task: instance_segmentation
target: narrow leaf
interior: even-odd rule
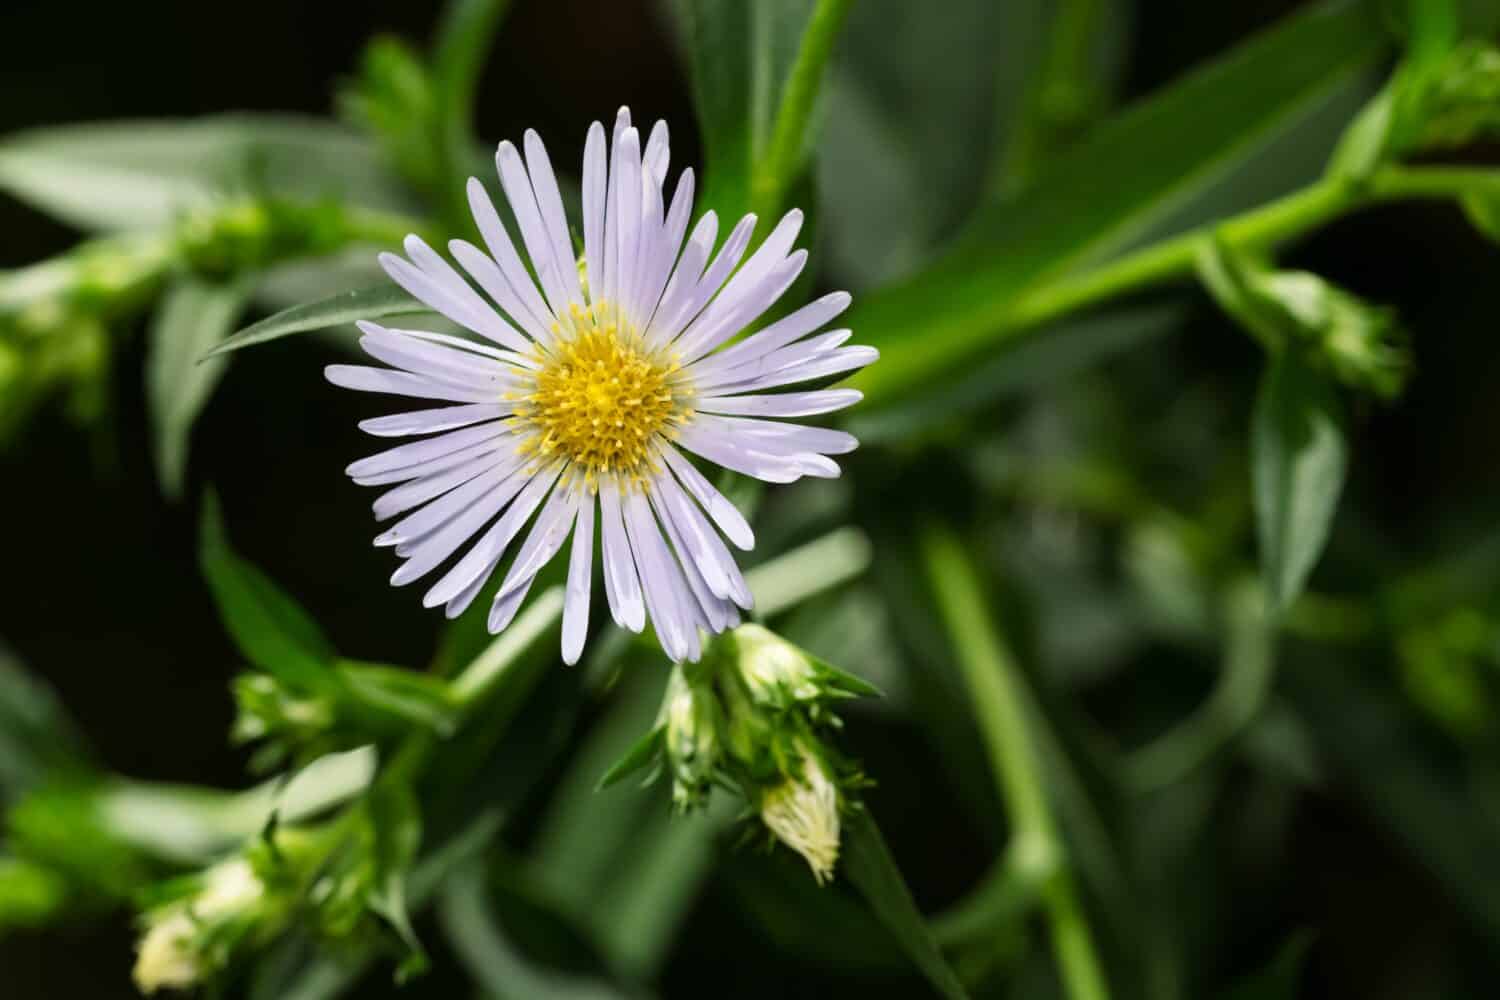
[[[168,498],[177,499],[181,494],[192,426],[228,367],[225,360],[196,364],[199,357],[228,334],[247,299],[247,283],[212,284],[190,277],[170,287],[148,331],[147,395],[154,427],[154,457],[161,486]]]
[[[859,813],[846,825],[844,854],[840,867],[844,876],[862,895],[876,917],[892,932],[903,949],[941,996],[951,1000],[966,1000],[968,994],[942,955],[913,899],[874,820],[866,813]]]
[[[338,688],[341,683],[331,667],[335,651],[314,620],[261,571],[238,556],[229,545],[217,497],[210,493],[204,499],[200,536],[200,563],[224,624],[244,656],[255,665],[296,688],[317,692]]]
[[[1338,401],[1330,385],[1291,350],[1280,353],[1265,376],[1255,408],[1251,438],[1252,479],[1263,575],[1272,612],[1284,611],[1295,600],[1324,548],[1347,471],[1348,455]]]
[[[296,334],[369,319],[429,312],[427,308],[394,284],[390,284],[340,293],[315,302],[292,307],[240,330],[203,355],[203,360],[254,345]]]
[[[866,393],[866,407],[886,401],[963,367],[1026,324],[1026,309],[1058,279],[1099,263],[1151,237],[1185,229],[1306,181],[1321,165],[1305,156],[1331,144],[1326,134],[1266,159],[1255,185],[1244,186],[1241,172],[1275,143],[1327,108],[1386,49],[1385,31],[1364,4],[1326,2],[1297,15],[1098,128],[1073,149],[1055,159],[1023,200],[999,203],[981,212],[942,260],[907,281],[857,301],[847,324],[882,352],[882,360],[850,381]]]

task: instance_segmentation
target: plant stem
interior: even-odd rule
[[[751,185],[752,206],[762,219],[769,219],[779,213],[787,186],[801,166],[807,138],[808,124],[831,50],[852,6],[852,0],[819,0],[803,34],[799,49],[785,85],[767,146],[755,165]]]
[[[1012,826],[1012,855],[1039,866],[1056,866],[1040,891],[1052,929],[1053,951],[1071,1000],[1105,1000],[1109,996],[1086,915],[1080,903],[1043,788],[1040,764],[1028,730],[1024,694],[1017,664],[992,622],[977,573],[960,543],[947,528],[934,524],[924,529],[920,545],[940,615],[950,635],[958,664],[975,706],[976,715]]]

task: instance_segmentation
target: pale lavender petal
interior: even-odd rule
[[[542,221],[552,245],[553,255],[559,266],[562,287],[569,300],[580,305],[584,304],[575,257],[572,248],[567,219],[559,188],[551,163],[541,139],[535,131],[528,129],[523,138],[527,169]]]
[[[464,269],[505,313],[509,315],[526,334],[539,343],[550,343],[551,337],[546,324],[551,323],[551,314],[542,303],[536,305],[544,311],[538,316],[516,291],[511,281],[491,257],[467,241],[455,238],[449,242],[449,250]],[[525,286],[534,289],[528,277]]]
[[[510,624],[519,610],[535,579],[535,575],[527,578],[522,585],[507,594],[497,595],[493,602],[487,621],[488,631],[492,634],[498,634]]]
[[[779,300],[804,268],[808,255],[806,249],[794,252],[771,268],[768,273],[747,282],[733,307],[717,312],[714,320],[704,322],[695,332],[690,328],[677,343],[685,363],[691,363],[706,355],[734,336],[741,332]],[[704,321],[720,302],[716,299],[699,319]]]
[[[408,481],[424,476],[433,475],[446,471],[477,457],[499,451],[510,446],[507,437],[502,436],[490,441],[483,441],[450,454],[439,456],[428,461],[393,469],[387,472],[351,478],[358,484],[365,486],[375,486]]]
[[[709,210],[694,228],[663,292],[647,329],[647,341],[657,347],[662,346],[677,331],[669,326],[672,319],[686,307],[697,286],[717,236],[717,215]]]
[[[726,239],[723,245],[689,292],[683,295],[681,301],[672,311],[661,318],[659,334],[661,344],[670,342],[697,316],[720,289],[738,264],[748,246],[755,227],[756,216],[751,214],[742,218]]]
[[[639,567],[644,598],[653,624],[664,650],[674,662],[688,660],[698,612],[684,586],[679,590],[681,571],[667,549],[646,498],[637,492],[624,497],[622,503],[626,530]]]
[[[603,244],[605,229],[605,214],[607,198],[607,164],[604,129],[600,123],[594,122],[588,131],[585,148],[582,189],[586,274],[590,288],[589,299],[598,302],[603,274]]]
[[[757,377],[713,387],[716,393],[740,393],[762,391],[845,374],[865,367],[879,359],[879,353],[874,347],[853,346],[833,351],[824,351],[820,354],[782,365],[777,369]]]
[[[404,243],[410,262],[392,254],[381,254],[379,260],[386,272],[409,292],[456,323],[514,350],[523,352],[529,348],[526,339],[509,325],[494,308],[482,299],[459,273],[417,236],[409,236]]]
[[[713,433],[699,426],[688,425],[680,431],[679,441],[683,447],[721,466],[767,482],[782,483],[794,482],[804,474],[798,462],[757,451],[724,435]]]
[[[646,318],[645,326],[649,329],[663,295],[663,290],[677,260],[692,205],[694,178],[692,170],[688,167],[680,178],[664,224],[652,253],[646,273],[642,275],[639,296],[642,313]]]
[[[419,506],[424,503],[493,470],[497,470],[502,477],[511,471],[503,455],[490,452],[473,458],[440,472],[416,478],[383,493],[374,501],[373,508],[377,521],[383,521]],[[392,544],[400,540],[392,539]]]
[[[651,130],[642,158],[643,168],[659,190],[664,184],[670,161],[669,137],[667,123],[663,120],[658,120]]]
[[[543,299],[514,246],[483,184],[476,178],[470,178],[467,188],[468,199],[472,215],[491,256],[499,268],[512,293],[533,319],[527,326],[533,337],[544,343],[550,342],[549,329],[555,317]]]
[[[693,607],[693,618],[696,622],[707,625],[710,632],[715,634],[723,631],[733,618],[738,624],[736,609],[727,601],[715,595],[705,581],[700,568],[689,556],[680,529],[663,510],[659,498],[652,494],[652,505],[667,536],[669,556],[685,582],[689,599]]]
[[[564,263],[557,260],[540,213],[529,177],[520,155],[512,143],[505,141],[499,144],[495,160],[500,179],[543,293],[555,316],[564,316],[569,300],[561,271]]]
[[[382,368],[354,365],[330,365],[325,368],[325,377],[333,384],[354,390],[462,403],[492,403],[496,401],[494,391],[461,386],[431,378]]]
[[[664,520],[672,521],[686,549],[714,595],[721,600],[733,600],[748,609],[753,606],[753,599],[735,561],[725,545],[703,515],[687,496],[670,473],[664,472],[656,477],[653,487],[663,504],[658,509]]]
[[[742,417],[722,417],[701,413],[695,420],[705,429],[741,440],[769,454],[786,455],[801,453],[842,454],[856,450],[859,442],[853,435],[843,431],[788,422]]]
[[[701,412],[734,415],[749,415],[767,417],[800,417],[827,413],[851,406],[864,397],[858,389],[833,389],[748,396],[704,397],[695,401],[695,408]]]
[[[607,593],[612,617],[619,626],[638,633],[644,628],[645,614],[640,582],[630,546],[623,524],[619,490],[612,477],[601,479],[599,488],[602,554]]]
[[[591,565],[594,542],[595,498],[590,495],[585,495],[577,513],[566,585],[562,630],[562,653],[564,662],[570,665],[578,663],[587,634],[592,581]]]
[[[720,530],[741,550],[748,551],[754,548],[754,535],[748,523],[738,509],[711,484],[701,473],[670,444],[661,444],[658,453],[687,490],[708,513]]]
[[[527,579],[534,576],[559,552],[565,543],[575,517],[581,494],[577,484],[564,484],[555,489],[537,517],[526,539],[519,550],[500,588],[498,596],[502,596],[519,586]]]
[[[705,377],[745,364],[788,345],[813,332],[844,311],[852,300],[848,292],[835,292],[824,296],[802,307],[761,330],[750,335],[743,341],[706,357],[692,366],[693,374]]]
[[[402,586],[412,582],[427,574],[449,557],[497,514],[513,494],[509,478],[477,499],[437,529],[425,535],[409,550],[407,560],[392,574],[391,583],[395,586]]]
[[[489,577],[502,558],[507,547],[551,489],[561,469],[558,463],[531,476],[504,514],[446,575],[433,586],[423,598],[424,605],[430,607],[446,603],[463,592],[477,578]]]
[[[653,309],[643,300],[644,287],[655,264],[664,229],[661,190],[643,172],[640,185],[641,205],[635,259],[630,270],[630,281],[622,296],[622,302],[627,316],[632,317],[637,328],[644,327]]]
[[[766,376],[774,375],[792,367],[830,355],[853,336],[851,330],[836,330],[808,338],[734,366],[704,373],[695,367],[690,371],[693,388],[701,393],[724,386],[746,384]]]
[[[803,216],[799,209],[788,212],[749,259],[723,286],[703,311],[683,332],[678,342],[685,357],[696,356],[695,349],[731,317],[738,314],[746,300],[753,302],[763,297],[762,288],[770,275],[778,269],[787,258],[801,227]]]
[[[397,446],[352,463],[345,468],[348,475],[356,479],[413,466],[449,454],[478,443],[496,440],[509,430],[504,421],[495,421],[490,423],[447,432],[441,435]]]
[[[380,330],[370,323],[360,326],[364,333],[360,340],[361,348],[372,357],[402,370],[457,385],[491,390],[497,396],[518,385],[514,368],[497,361],[438,345]]]
[[[480,500],[492,500],[498,509],[519,491],[526,481],[525,477],[515,475],[516,462],[505,462],[476,478],[458,487],[403,518],[374,541],[377,546],[395,546],[399,555],[405,557],[418,551],[426,538],[472,508]]]
[[[615,297],[617,306],[623,308],[625,299],[632,290],[638,261],[638,251],[641,228],[641,175],[639,139],[636,129],[626,129],[611,164],[612,176],[619,176],[618,202],[620,211],[610,221],[616,224],[614,230],[605,236],[615,242],[617,256]],[[633,321],[635,316],[627,314],[626,318]]]
[[[501,417],[511,412],[511,405],[506,403],[480,403],[432,408],[362,420],[359,424],[360,429],[374,436],[395,437],[437,433]]]

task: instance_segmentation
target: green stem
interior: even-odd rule
[[[1339,177],[1326,177],[1290,194],[1228,220],[1207,224],[1126,254],[1106,264],[1041,281],[1015,297],[982,307],[980,317],[968,316],[965,327],[973,333],[963,345],[965,359],[984,347],[1115,298],[1193,275],[1201,242],[1214,235],[1240,250],[1270,251],[1293,241],[1343,215],[1372,204],[1409,199],[1450,200],[1477,193],[1500,198],[1500,170],[1441,166],[1389,166],[1375,172],[1366,182],[1357,185]],[[874,365],[852,383],[865,390],[867,404],[901,395],[937,374],[935,366],[958,361],[960,354],[949,354],[931,362],[894,369]]]
[[[929,525],[921,536],[923,556],[941,617],[951,637],[957,661],[970,694],[1013,831],[1012,855],[1028,859],[1028,866],[1056,866],[1040,891],[1052,929],[1053,951],[1071,1000],[1105,1000],[1110,995],[1093,945],[1092,934],[1076,890],[1043,788],[1040,762],[1030,736],[1024,707],[1026,698],[1018,667],[1006,644],[993,625],[978,576],[959,540],[942,525]]]
[[[778,214],[787,187],[801,165],[805,148],[809,121],[830,53],[851,8],[853,0],[818,0],[801,40],[801,44],[786,83],[767,147],[756,165],[751,185],[752,205],[763,220]]]

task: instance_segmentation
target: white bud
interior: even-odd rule
[[[839,856],[840,842],[839,792],[815,756],[804,752],[801,778],[789,778],[764,794],[761,805],[761,818],[777,839],[800,854],[807,862],[818,884],[824,884],[831,878]]]
[[[258,903],[264,894],[263,884],[248,861],[236,858],[213,867],[205,873],[203,888],[194,896],[171,903],[153,912],[139,946],[133,977],[141,991],[148,994],[160,989],[186,989],[201,981],[209,970],[198,947],[198,941],[205,925],[239,915]]]

